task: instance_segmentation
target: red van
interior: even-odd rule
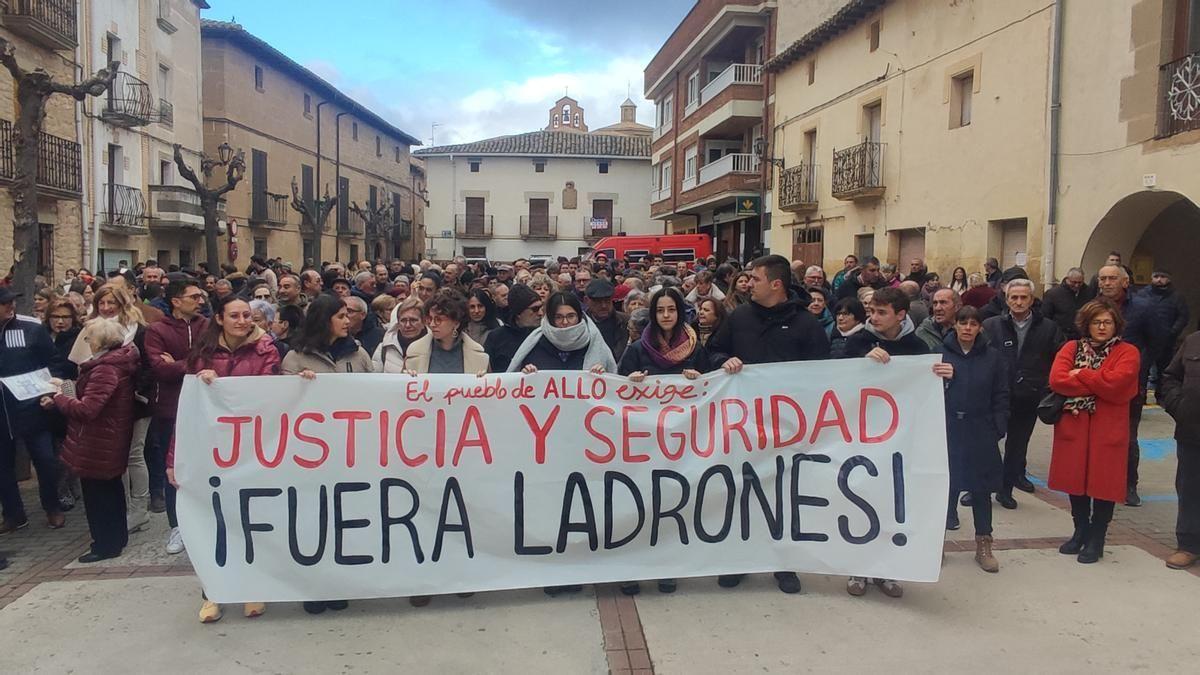
[[[599,253],[604,253],[610,261],[624,258],[632,262],[638,262],[649,255],[661,255],[664,261],[673,262],[679,261],[692,262],[699,258],[706,258],[713,253],[711,237],[706,234],[676,234],[674,235],[623,235],[604,237],[594,244],[587,258],[595,258]]]

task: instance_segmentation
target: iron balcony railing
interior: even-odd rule
[[[157,121],[164,125],[169,127],[173,126],[173,104],[165,99],[159,99]]]
[[[557,216],[529,215],[520,217],[520,235],[522,239],[556,239],[557,235]]]
[[[584,229],[583,233],[585,240],[590,240],[597,239],[608,236],[615,236],[620,234],[623,230],[623,222],[621,217],[606,218],[584,217]]]
[[[1157,137],[1162,138],[1182,132],[1200,128],[1200,51],[1160,66],[1160,81]]]
[[[264,217],[260,222],[269,226],[283,226],[287,224],[287,218],[289,206],[289,199],[288,195],[275,193],[264,191],[266,198],[265,212]]]
[[[366,220],[362,214],[356,211],[348,209],[346,213],[346,219],[339,223],[338,231],[343,234],[362,235],[366,233]]]
[[[833,167],[831,175],[831,193],[836,198],[852,199],[862,196],[877,196],[884,188],[882,176],[883,142],[865,141],[857,145],[841,150],[835,150],[833,154]]]
[[[806,210],[815,208],[817,203],[816,182],[818,166],[806,163],[782,171],[779,178],[780,207],[785,210],[795,211]]]
[[[81,194],[82,190],[81,157],[80,145],[73,141],[42,132],[38,139],[38,165],[36,182],[39,187],[73,196]],[[10,181],[15,178],[16,154],[12,123],[7,120],[0,120],[0,180]]]
[[[61,50],[74,49],[77,45],[77,20],[75,0],[8,0],[4,18],[6,27],[43,47],[53,50]]]
[[[146,226],[145,219],[147,215],[146,204],[142,191],[135,187],[116,184],[104,184],[105,209],[102,215],[102,225],[113,229],[130,230],[144,230]]]
[[[494,219],[493,215],[477,214],[455,214],[455,233],[458,238],[488,238],[492,236]]]
[[[114,125],[126,127],[134,127],[148,124],[157,117],[152,100],[148,84],[125,71],[118,71],[107,93],[105,108],[101,111],[101,118]]]

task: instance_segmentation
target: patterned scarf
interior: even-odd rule
[[[641,340],[644,349],[653,362],[661,368],[667,369],[676,367],[693,353],[697,346],[698,338],[694,329],[688,324],[683,325],[684,330],[680,332],[674,343],[667,345],[664,340],[655,345],[649,326],[644,331]]]
[[[1115,337],[1102,344],[1096,346],[1091,339],[1079,339],[1073,364],[1075,368],[1081,369],[1085,368],[1097,370],[1107,357],[1113,346],[1121,341],[1121,337]],[[1096,407],[1096,398],[1094,395],[1068,397],[1062,409],[1076,411],[1082,413],[1095,413]]]

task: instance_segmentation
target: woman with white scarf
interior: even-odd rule
[[[539,370],[586,370],[596,374],[617,371],[617,365],[610,350],[598,328],[586,315],[578,298],[572,293],[557,292],[550,295],[539,327],[534,329],[517,350],[509,366],[509,372],[535,373]],[[544,587],[546,595],[555,596],[564,593],[575,593],[583,590],[580,585]]]
[[[617,364],[600,331],[585,313],[579,300],[574,294],[560,292],[550,295],[540,326],[533,331],[518,348],[509,367],[509,372],[535,373],[539,370],[587,370],[596,374],[617,371]]]
[[[141,366],[134,376],[134,421],[127,468],[123,479],[127,505],[127,526],[130,533],[140,530],[149,523],[149,475],[144,452],[147,433],[151,417],[147,395],[153,385],[148,378],[149,368],[144,362],[145,347],[144,340],[146,321],[138,303],[127,290],[113,285],[105,285],[95,292],[92,314],[71,351],[69,359],[76,364],[82,364],[94,355],[87,339],[97,318],[117,321],[123,332],[123,346],[133,344],[137,347]]]

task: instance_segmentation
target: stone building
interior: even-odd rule
[[[503,261],[534,255],[573,256],[586,251],[600,236],[661,233],[663,229],[648,217],[649,206],[645,187],[649,180],[649,127],[636,123],[636,104],[627,100],[621,107],[621,122],[589,132],[585,112],[575,100],[564,96],[549,109],[546,129],[468,143],[422,149],[414,153],[424,161],[428,173],[429,195],[427,257],[447,259],[457,255]]]
[[[178,264],[187,269],[204,256],[203,225],[198,198],[177,171],[172,158],[174,144],[178,143],[187,162],[197,166],[202,144],[200,42],[200,10],[209,7],[203,0],[157,0],[153,2],[130,2],[122,0],[80,0],[82,32],[79,50],[84,71],[91,72],[114,60],[122,64],[109,92],[87,103],[89,111],[84,124],[84,159],[86,190],[85,237],[100,271],[155,258],[163,266]]]
[[[67,96],[55,95],[48,101],[42,136],[38,141],[40,159],[37,183],[39,190],[39,220],[41,228],[41,249],[38,254],[40,272],[52,280],[61,278],[68,268],[77,269],[89,259],[82,228],[81,203],[83,193],[82,162],[78,130],[82,112],[75,100]],[[74,0],[34,0],[16,3],[10,0],[0,8],[0,34],[14,47],[17,60],[26,71],[40,68],[52,75],[55,81],[69,84],[76,81],[73,53],[79,42],[78,17]],[[8,188],[13,177],[14,163],[12,132],[17,112],[14,81],[5,70],[0,80],[0,138],[0,274],[7,273],[14,261],[12,200]]]
[[[254,253],[291,262],[403,258],[418,256],[424,240],[422,224],[422,169],[410,159],[410,147],[420,142],[235,23],[204,20],[201,27],[201,53],[203,72],[204,149],[215,157],[222,142],[245,152],[247,171],[245,181],[227,196],[227,217],[239,223],[238,242],[243,259]],[[326,195],[339,197],[321,233],[302,225],[301,215],[290,207],[293,180],[302,200],[315,208]],[[361,213],[373,213],[382,216],[368,220]]]
[[[831,16],[797,15],[806,8],[781,2],[778,19],[793,32],[779,35],[777,54],[764,67],[775,79],[775,122],[771,127],[775,184],[770,250],[838,270],[846,253],[870,254],[906,267],[910,258],[921,257],[944,278],[958,265],[977,272],[987,257],[1024,266],[1036,281],[1054,282],[1076,265],[1092,275],[1112,250],[1121,253],[1138,283],[1147,283],[1152,269],[1187,270],[1200,254],[1200,191],[1194,181],[1200,167],[1200,6],[1195,0],[1112,0],[1104,2],[1023,1],[931,3],[918,0],[854,0],[840,3]],[[1194,309],[1200,307],[1200,286],[1180,282]]]

